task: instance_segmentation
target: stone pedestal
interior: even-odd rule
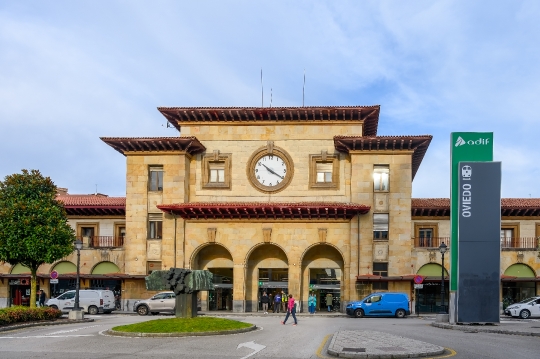
[[[435,322],[448,323],[449,321],[449,314],[437,314],[436,317]]]
[[[84,319],[84,313],[82,310],[78,310],[78,311],[73,310],[68,313],[68,319],[71,320],[80,320]]]
[[[183,318],[192,318],[197,317],[197,291],[193,291],[195,292],[189,294],[181,293],[176,295],[176,305],[175,316]]]

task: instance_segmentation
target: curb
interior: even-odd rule
[[[512,335],[529,336],[540,337],[540,333],[527,332],[523,331],[519,331],[496,329],[491,329],[477,326],[463,325],[456,325],[443,323],[439,323],[433,322],[431,326],[443,329],[464,331],[465,332],[469,332],[476,333],[474,332],[492,333],[499,334]]]
[[[223,331],[202,332],[184,333],[151,333],[121,332],[112,330],[112,329],[105,331],[106,334],[114,336],[129,337],[182,337],[205,336],[223,335],[244,333],[256,330],[258,326],[254,325],[247,328],[238,329]]]
[[[90,322],[94,322],[94,319],[88,318],[89,319],[77,320],[70,320],[66,319],[53,321],[48,321],[36,322],[16,324],[2,327],[0,327],[0,332],[4,332],[31,327],[45,326],[58,325],[70,324]]]

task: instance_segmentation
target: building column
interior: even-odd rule
[[[245,312],[245,304],[246,282],[246,274],[245,276],[246,264],[239,264],[235,263],[233,266],[233,312]]]

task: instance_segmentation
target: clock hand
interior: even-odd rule
[[[271,169],[265,165],[263,164],[264,167],[271,173],[281,178],[281,179],[285,178],[281,176]]]

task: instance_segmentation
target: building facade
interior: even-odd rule
[[[431,141],[431,136],[377,136],[379,106],[356,107],[230,108],[158,108],[168,121],[181,132],[181,136],[161,138],[101,138],[106,143],[126,157],[126,197],[117,199],[101,196],[59,196],[66,206],[71,223],[85,243],[81,256],[83,279],[81,287],[112,286],[121,293],[123,309],[131,310],[133,301],[153,295],[145,289],[144,277],[154,270],[166,270],[173,267],[210,270],[215,276],[215,291],[199,293],[203,310],[259,311],[262,292],[274,295],[281,292],[293,294],[306,308],[309,293],[317,294],[319,310],[326,308],[326,295],[332,294],[331,309],[342,310],[347,303],[375,291],[404,291],[415,301],[412,310],[435,311],[440,309],[441,262],[438,245],[449,241],[449,199],[412,199],[412,182]],[[537,239],[540,235],[540,199],[504,199],[502,204],[501,253],[501,302],[539,293],[540,262]],[[8,279],[0,287],[0,294],[6,305],[15,304],[10,286],[25,275],[21,270],[4,264],[0,269],[0,277]],[[49,273],[61,263],[77,263],[71,257],[40,269],[40,283],[49,287]],[[424,288],[415,291],[412,280],[416,274],[424,277]],[[64,264],[60,279],[71,280],[72,267]],[[118,207],[113,214],[105,211],[113,202]],[[449,270],[448,255],[443,266]]]

